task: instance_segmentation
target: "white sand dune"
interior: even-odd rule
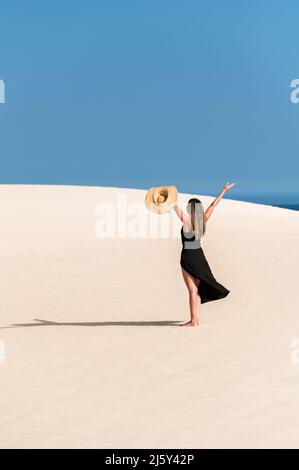
[[[105,202],[114,203],[119,195],[127,197],[130,203],[143,203],[145,191],[127,189],[86,187],[2,185],[0,191],[1,240],[0,247],[0,339],[5,347],[5,356],[0,364],[0,447],[7,448],[180,448],[299,447],[299,352],[299,339],[299,311],[298,288],[299,266],[299,212],[224,199],[216,209],[209,223],[203,249],[216,278],[231,291],[228,298],[202,305],[201,313],[202,325],[196,328],[180,328],[178,323],[189,319],[187,290],[182,280],[179,263],[181,244],[179,237],[102,239],[96,236],[96,205]],[[180,203],[187,202],[189,195],[180,193]],[[211,197],[201,196],[205,206],[211,202]]]

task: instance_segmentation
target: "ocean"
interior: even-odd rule
[[[236,194],[238,195],[228,193],[227,197],[231,199],[237,200],[241,200],[255,203],[260,204],[264,204],[284,208],[296,211],[299,211],[299,194],[240,194]]]
[[[299,211],[299,204],[282,204],[276,203],[278,204],[270,204],[278,207],[280,207],[285,208],[297,211]]]

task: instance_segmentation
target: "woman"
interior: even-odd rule
[[[206,223],[209,219],[214,209],[226,192],[232,188],[236,183],[231,184],[227,183],[223,188],[222,192],[218,195],[210,206],[204,211],[203,206],[200,200],[192,197],[188,202],[187,211],[187,215],[175,204],[174,209],[180,219],[184,223],[181,229],[182,249],[180,263],[184,280],[189,292],[189,300],[191,320],[180,326],[195,326],[200,324],[199,317],[200,304],[226,297],[230,291],[216,281],[213,275],[206,259],[201,245],[201,241],[206,231]]]

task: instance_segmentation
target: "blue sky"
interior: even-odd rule
[[[234,191],[246,194],[275,193],[297,193],[299,168],[298,149],[299,104],[290,103],[290,81],[299,77],[299,3],[295,1],[187,0],[81,0],[21,1],[11,0],[1,3],[0,20],[0,77],[6,84],[6,103],[0,105],[0,183],[75,184],[143,188],[163,184],[175,184],[181,192],[215,194],[227,180],[236,180],[238,184]]]

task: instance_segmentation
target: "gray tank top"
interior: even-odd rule
[[[202,247],[202,239],[195,240],[195,236],[192,231],[185,232],[183,229],[183,227],[182,225],[181,232],[181,238],[184,250],[185,249],[198,249]]]

